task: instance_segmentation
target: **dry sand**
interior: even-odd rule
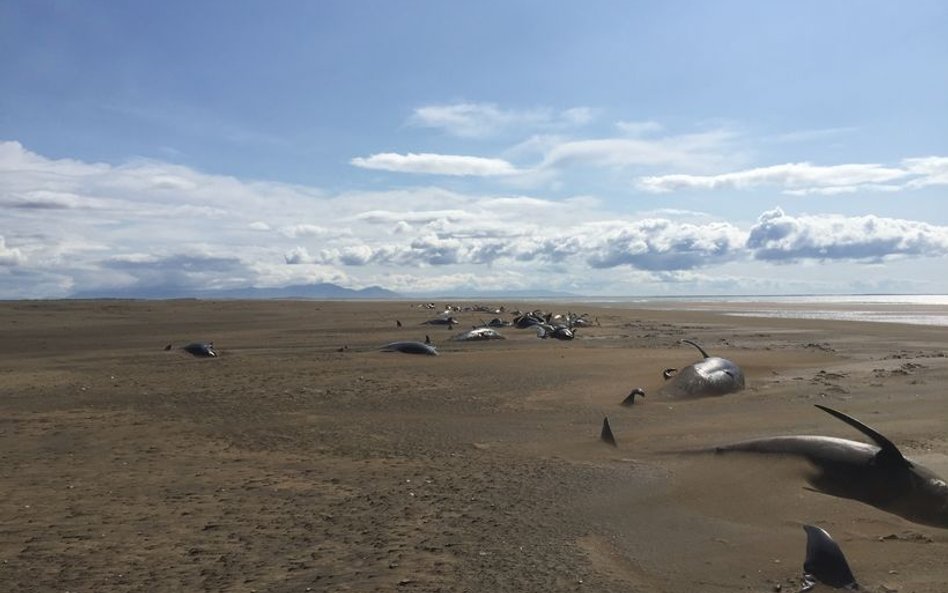
[[[801,573],[805,522],[823,525],[842,546],[858,579],[871,591],[948,592],[948,530],[918,525],[855,501],[835,498],[805,489],[805,468],[798,462],[740,456],[668,454],[758,436],[804,432],[863,440],[857,432],[810,405],[818,402],[842,409],[879,429],[915,459],[948,477],[947,327],[729,317],[714,311],[654,311],[531,302],[500,305],[588,312],[600,321],[571,342],[543,341],[527,330],[506,329],[504,342],[462,343],[446,341],[456,331],[418,325],[433,315],[411,303],[120,301],[0,303],[0,589],[7,591],[395,591],[548,592],[552,591],[701,592],[795,590]],[[678,402],[658,396],[662,368],[695,362],[695,350],[675,343],[686,336],[745,367],[748,390],[719,398]],[[376,351],[386,341],[422,338],[428,332],[443,354],[431,357]],[[198,359],[162,346],[212,339],[222,353],[219,359]],[[597,440],[603,415],[609,416],[619,447],[608,447]],[[618,404],[634,386],[649,394],[629,409]],[[491,315],[461,312],[462,329]]]

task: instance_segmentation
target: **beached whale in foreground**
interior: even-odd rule
[[[697,348],[704,359],[675,372],[675,369],[667,369],[662,373],[668,382],[659,391],[665,395],[677,398],[719,396],[743,390],[745,386],[744,371],[735,363],[727,359],[709,356],[702,347],[691,340],[684,339],[680,342],[689,344]]]
[[[438,353],[435,347],[428,343],[413,341],[400,341],[387,344],[379,349],[385,351],[395,351],[404,353],[430,355],[437,356]]]
[[[859,586],[840,547],[824,529],[811,525],[803,525],[807,538],[803,580],[805,584],[802,591],[809,591],[819,582],[834,588],[845,588],[849,590],[859,590]]]
[[[749,440],[714,448],[717,453],[742,452],[797,456],[807,459],[818,471],[808,478],[810,483],[819,492],[860,501],[913,522],[948,529],[948,483],[930,470],[906,458],[893,443],[880,433],[856,419],[834,409],[816,404],[817,407],[855,428],[874,441],[875,445],[835,437],[802,435],[769,437]]]

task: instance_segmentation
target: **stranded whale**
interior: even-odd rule
[[[948,529],[948,483],[930,470],[903,456],[900,450],[886,437],[858,420],[831,408],[817,404],[817,407],[855,428],[874,441],[874,445],[835,437],[802,435],[782,436],[754,439],[717,447],[716,453],[744,452],[798,456],[807,459],[818,471],[808,479],[810,483],[817,491],[831,495],[860,501],[913,522]]]
[[[680,342],[689,344],[697,348],[704,358],[697,362],[682,369],[676,373],[673,369],[665,369],[662,374],[668,382],[661,388],[661,393],[674,398],[680,398],[718,396],[743,390],[745,386],[744,371],[735,363],[727,359],[709,356],[701,346],[690,340],[685,339]]]
[[[477,341],[500,340],[507,339],[494,329],[489,327],[479,327],[457,335],[451,339],[455,341]]]
[[[384,345],[379,349],[383,351],[395,351],[404,353],[430,355],[437,356],[438,353],[435,347],[428,343],[413,341],[398,341]]]
[[[180,348],[196,357],[216,357],[219,355],[214,348],[213,342],[204,343],[198,342],[192,342]],[[172,350],[172,345],[168,344],[163,350],[168,351]]]

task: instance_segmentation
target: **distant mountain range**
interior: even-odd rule
[[[121,289],[104,289],[75,292],[70,298],[85,299],[113,298],[118,299],[164,299],[187,298],[212,299],[340,299],[399,299],[404,297],[398,293],[376,286],[356,290],[329,283],[313,284],[268,288],[247,287],[243,288],[216,290],[197,290],[179,287],[136,287]]]
[[[541,289],[505,290],[466,290],[462,289],[452,293],[430,293],[406,295],[414,298],[432,300],[469,299],[558,299],[581,298],[581,295],[565,292]]]
[[[461,289],[452,293],[420,293],[402,294],[377,286],[360,289],[349,289],[330,282],[267,288],[249,287],[215,290],[197,290],[189,288],[169,286],[138,286],[120,289],[98,289],[74,292],[69,298],[82,299],[183,299],[187,298],[206,299],[286,299],[347,300],[351,299],[380,300],[407,299],[449,301],[455,299],[489,299],[493,300],[510,299],[556,299],[581,298],[576,294],[542,289],[510,290],[489,290]]]

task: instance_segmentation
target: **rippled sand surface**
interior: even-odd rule
[[[495,315],[460,311],[455,330],[420,325],[434,313],[408,302],[362,303],[269,301],[61,302],[0,302],[0,581],[8,591],[572,591],[713,592],[795,590],[802,570],[805,522],[824,526],[840,543],[858,580],[868,589],[943,593],[948,579],[948,530],[917,525],[860,503],[820,494],[804,487],[807,468],[798,462],[682,453],[744,438],[778,434],[821,434],[863,440],[860,434],[812,406],[817,402],[843,410],[880,430],[917,461],[948,477],[948,328],[925,325],[730,315],[724,310],[642,309],[539,302],[488,303],[514,308],[585,312],[599,321],[569,342],[537,339],[531,330],[501,329],[508,340],[482,343],[452,342],[447,338]],[[680,402],[659,397],[662,370],[695,362],[697,351],[677,342],[688,337],[743,366],[749,389],[719,398]],[[442,353],[436,357],[377,351],[388,341],[423,339],[427,333]],[[164,345],[212,339],[222,356],[200,360]],[[613,449],[597,440],[603,416],[608,416],[619,446]],[[618,405],[634,386],[648,395],[628,409]]]

